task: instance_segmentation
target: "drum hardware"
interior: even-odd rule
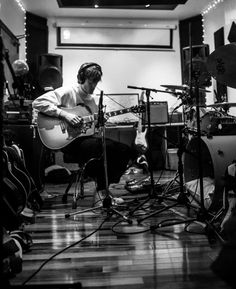
[[[236,103],[224,102],[220,103],[216,103],[208,105],[206,106],[209,107],[236,107]]]
[[[150,186],[148,186],[149,194],[147,198],[135,208],[129,212],[129,216],[132,216],[136,210],[140,209],[144,205],[152,198],[157,199],[160,204],[164,201],[170,201],[174,203],[164,208],[152,213],[147,216],[143,218],[138,218],[137,220],[138,224],[149,218],[154,216],[164,211],[179,205],[180,204],[190,207],[191,206],[186,195],[184,191],[183,166],[182,159],[183,152],[186,152],[186,150],[184,142],[185,128],[183,130],[179,130],[178,141],[179,142],[178,147],[178,151],[177,153],[179,161],[178,162],[178,169],[174,178],[165,186],[163,188],[159,186],[155,186],[153,178],[152,164],[149,164],[150,180]],[[177,183],[177,187],[180,192],[177,198],[173,197],[170,197],[166,194],[170,191],[173,192],[173,188],[176,191],[175,183]],[[157,92],[158,90],[146,89],[147,103],[149,103],[148,99],[151,91]],[[163,136],[159,136],[164,138],[173,144],[174,143],[168,138]],[[130,87],[128,88],[142,89],[146,88]],[[147,111],[150,115],[150,112],[147,105]],[[150,229],[152,230],[155,228],[151,225]],[[192,222],[196,219],[191,219]],[[149,132],[151,131],[149,128]],[[183,221],[180,222],[183,223]]]
[[[197,158],[197,162],[192,162],[192,166],[198,163],[198,170],[200,198],[200,206],[197,212],[196,217],[182,220],[174,222],[167,222],[165,223],[161,222],[153,226],[149,229],[153,230],[164,227],[172,226],[176,224],[182,224],[186,223],[187,224],[198,221],[205,224],[205,232],[208,238],[209,242],[215,241],[215,236],[222,242],[224,241],[215,227],[214,222],[219,218],[220,214],[219,213],[213,216],[205,207],[204,200],[203,173],[203,163],[202,148],[201,133],[200,122],[201,124],[200,115],[200,89],[201,89],[199,85],[200,81],[200,75],[201,71],[194,71],[192,63],[193,61],[192,53],[191,32],[191,22],[189,25],[190,53],[189,79],[190,87],[189,92],[191,97],[195,97],[196,101],[196,113],[197,135],[196,137],[197,141],[198,153]],[[181,199],[181,196],[184,196],[183,189],[183,182],[181,185],[181,190],[180,194],[177,199],[177,203],[179,203],[179,199]],[[177,204],[171,205],[166,207],[168,209],[176,205]],[[158,211],[161,212],[165,210],[165,209]],[[194,96],[193,93],[193,86],[194,88]]]
[[[149,163],[150,184],[147,189],[148,189],[148,197],[141,203],[135,208],[131,211],[129,212],[129,216],[131,216],[139,209],[149,201],[153,198],[157,198],[161,204],[164,200],[174,201],[174,204],[170,206],[172,207],[176,206],[178,202],[177,202],[175,198],[163,196],[165,195],[163,193],[160,197],[158,194],[160,190],[160,186],[156,186],[154,182],[153,173],[153,169],[152,158],[150,155],[149,162]],[[141,87],[128,86],[128,88],[144,90],[146,95],[147,110],[148,122],[148,130],[150,143],[149,144],[149,151],[152,151],[152,147],[150,147],[152,144],[152,140],[151,142],[152,137],[150,121],[150,92],[159,92],[160,90],[153,89]],[[155,212],[154,213],[142,219],[138,219],[137,221],[139,224],[144,220],[153,216],[161,212],[163,210]],[[170,139],[164,136],[160,135],[160,137],[164,138],[170,142],[171,143],[173,143]],[[180,177],[180,183],[184,183],[182,178],[183,174],[181,172]],[[181,198],[183,202],[183,198],[184,194],[181,194]],[[167,93],[171,92],[165,91],[163,92]],[[183,188],[183,184],[179,187]],[[180,151],[179,149],[179,153],[182,154]],[[177,178],[176,176],[175,181]],[[180,201],[180,196],[179,199]]]
[[[227,114],[228,110],[229,112],[230,107],[236,107],[236,103],[222,102],[223,103],[218,103],[207,105],[207,107],[218,108],[219,108],[223,109],[226,114]]]
[[[209,72],[212,76],[214,78],[219,82],[227,86],[234,88],[236,88],[236,77],[235,79],[236,71],[236,43],[231,43],[226,45],[225,45],[218,48],[213,52],[208,57],[206,65]]]
[[[206,88],[196,88],[195,86],[190,86],[185,84],[183,85],[162,85],[160,86],[166,87],[167,91],[172,92],[179,93],[178,90],[182,91],[182,94],[179,94],[180,98],[182,97],[180,96],[184,97],[185,101],[183,101],[183,104],[191,106],[196,105],[196,93],[200,94],[198,95],[199,99],[199,105],[205,107],[206,99],[206,93],[211,92],[211,91],[204,89]],[[198,91],[197,93],[197,89],[198,89]]]
[[[197,88],[193,87],[191,89],[189,85],[183,84],[185,85],[161,85],[161,86],[166,88],[170,90],[180,90],[190,92],[190,89],[196,90],[195,89]],[[208,93],[212,91],[207,90],[204,88],[199,88],[199,92],[203,92]]]

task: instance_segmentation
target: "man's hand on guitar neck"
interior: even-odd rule
[[[67,112],[62,110],[59,116],[59,118],[63,119],[64,120],[69,124],[73,126],[76,126],[83,123],[83,119],[82,118],[78,116]]]

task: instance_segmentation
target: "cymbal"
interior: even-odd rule
[[[161,86],[171,90],[183,90],[187,91],[185,90],[190,90],[190,86],[186,85],[161,85]],[[202,92],[211,92],[211,91],[203,89],[204,88],[199,88],[199,91]],[[195,87],[192,88],[195,89]]]
[[[236,107],[236,103],[222,102],[223,103],[218,103],[207,105],[207,107]]]
[[[212,76],[214,78],[221,83],[227,86],[234,88],[236,88],[236,76],[235,78],[236,72],[236,43],[232,43],[225,45],[218,48],[213,52],[210,54],[207,60],[206,65],[209,72]]]

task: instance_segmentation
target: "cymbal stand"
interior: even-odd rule
[[[224,240],[217,231],[213,223],[217,217],[212,217],[210,213],[206,209],[204,203],[204,198],[203,175],[203,164],[202,147],[201,143],[202,141],[201,137],[200,118],[200,113],[199,90],[199,77],[200,71],[195,71],[193,76],[192,61],[192,54],[191,39],[191,35],[190,37],[190,84],[191,82],[190,89],[190,96],[192,96],[192,83],[194,79],[195,85],[196,108],[197,128],[198,154],[197,156],[198,160],[199,178],[200,200],[200,208],[197,213],[196,217],[182,220],[165,224],[160,223],[156,225],[151,225],[150,228],[152,230],[159,228],[172,226],[174,225],[187,223],[188,224],[197,221],[205,223],[206,227],[205,228],[205,232],[208,238],[209,242],[215,241],[215,235],[223,244]],[[165,210],[165,208],[155,213],[155,215]],[[174,204],[166,207],[168,209],[176,205]],[[183,181],[181,178],[181,182]],[[181,192],[179,196],[181,196]],[[190,30],[191,32],[191,25]]]
[[[109,190],[108,178],[107,169],[107,157],[106,148],[105,127],[105,121],[103,109],[103,91],[101,91],[99,102],[97,123],[96,127],[100,129],[102,141],[103,153],[104,174],[105,178],[105,197],[103,200],[103,204],[99,206],[87,209],[82,211],[78,211],[70,214],[66,214],[64,218],[68,218],[71,216],[80,214],[86,212],[90,211],[94,211],[96,209],[101,208],[105,210],[103,211],[106,211],[108,217],[109,217],[114,214],[115,214],[122,218],[122,219],[130,224],[132,224],[132,220],[131,220],[126,216],[122,215],[118,210],[116,210],[112,204],[112,199]]]
[[[169,223],[164,224],[160,223],[156,225],[151,225],[150,228],[152,231],[159,228],[167,227],[179,224],[187,224],[198,221],[202,223],[205,223],[206,227],[205,228],[205,232],[207,236],[210,243],[215,241],[215,235],[223,244],[224,240],[217,231],[213,223],[217,217],[212,217],[210,213],[206,209],[204,203],[203,175],[201,145],[201,141],[200,118],[199,102],[198,92],[199,92],[197,83],[195,92],[196,94],[196,109],[197,125],[198,151],[198,156],[194,156],[198,158],[199,177],[200,199],[200,207],[197,213],[196,217],[186,219]],[[180,187],[181,191],[177,199],[177,202],[172,205],[166,206],[167,207],[159,210],[160,211],[155,212],[147,217],[142,219],[141,221],[162,212],[175,206],[178,204],[183,204],[188,206],[188,207],[192,206],[194,209],[194,206],[190,205],[186,199],[186,195],[183,190],[184,186],[183,185],[183,179],[180,174]],[[179,168],[181,171],[181,166]]]

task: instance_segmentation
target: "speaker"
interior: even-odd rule
[[[228,97],[227,96],[227,86],[223,84],[218,81],[216,81],[216,89],[215,94],[216,102],[222,102],[227,101]],[[216,49],[224,45],[225,44],[224,35],[224,27],[221,27],[221,28],[214,32],[214,41],[215,49]]]
[[[230,43],[235,42],[236,42],[236,25],[234,21],[231,26],[231,28],[228,35],[228,39]]]
[[[44,91],[52,89],[55,89],[61,86],[63,81],[62,76],[62,55],[47,53],[49,54],[43,54],[39,55],[38,64],[39,70],[39,74],[38,81],[40,86]]]
[[[207,58],[209,55],[209,45],[205,44],[201,44],[203,45],[196,45],[191,47],[185,47],[182,49],[183,69],[183,83],[189,85],[192,79],[190,80],[190,67],[192,62],[192,78],[197,75],[199,82],[199,86],[203,87],[207,86],[207,87],[211,85],[211,77],[207,70],[206,65]]]
[[[153,101],[154,102],[150,102],[150,123],[153,124],[163,124],[168,122],[169,121],[168,108],[168,103],[164,101],[163,102]],[[147,124],[148,122],[148,118],[147,109],[146,107],[146,111],[145,120]]]

